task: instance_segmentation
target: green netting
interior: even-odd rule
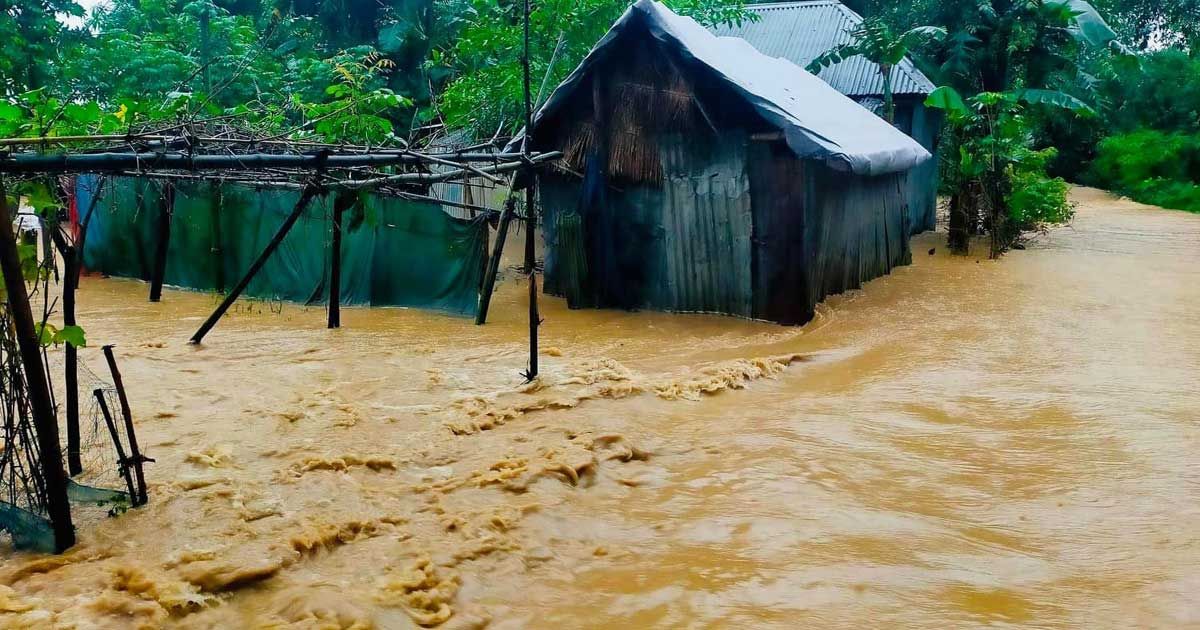
[[[36,551],[44,553],[54,553],[55,549],[53,529],[48,519],[6,502],[0,502],[0,529],[9,533],[12,539],[14,547],[18,549]]]
[[[448,216],[438,205],[364,194],[344,215],[342,251],[342,303],[429,308],[470,315],[475,313],[486,247],[487,226],[483,219],[465,220]],[[201,182],[176,184],[165,278],[168,285],[208,291],[224,291],[238,281],[292,210],[300,194],[296,191],[266,190],[244,185]],[[161,183],[133,178],[116,178],[106,187],[88,228],[83,262],[88,269],[116,276],[150,279],[160,216]],[[251,296],[308,303],[327,300],[333,195],[314,200],[245,292]],[[93,183],[82,177],[77,189],[80,207],[87,207]]]

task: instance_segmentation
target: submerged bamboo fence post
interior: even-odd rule
[[[531,381],[537,377],[539,372],[538,359],[538,330],[540,322],[535,254],[535,231],[537,223],[535,210],[534,173],[530,168],[526,192],[526,223],[525,268],[529,278],[529,310],[528,314],[529,336],[529,368],[525,376],[527,380]]]
[[[497,229],[496,241],[492,254],[488,260],[488,266],[484,277],[484,281],[477,310],[476,324],[481,325],[486,323],[488,313],[502,254],[510,224],[513,217],[516,199],[511,194],[506,201],[500,216]]]
[[[332,246],[330,268],[330,277],[328,307],[328,328],[333,329],[340,327],[341,277],[343,226],[343,216],[348,203],[353,204],[353,196],[349,193],[341,193],[336,196],[334,203],[332,222]]]
[[[170,232],[175,192],[174,184],[169,181],[163,184],[159,207],[159,213],[157,226],[156,253],[152,272],[149,302],[160,302],[169,247]]]
[[[46,508],[54,535],[55,551],[62,552],[76,543],[67,493],[67,478],[63,466],[57,419],[52,405],[48,382],[23,274],[4,182],[0,178],[0,264],[6,289],[9,308],[25,374],[46,494]]]
[[[93,392],[106,423],[118,457],[121,475],[125,479],[131,506],[136,504],[139,495],[135,487],[130,471],[132,463],[127,457],[120,439],[118,430],[109,409],[102,389],[94,389]]]
[[[305,186],[298,201],[292,211],[267,245],[234,288],[191,338],[190,343],[195,344],[201,343],[204,337],[216,324],[238,298],[254,277],[262,268],[295,224],[309,203],[319,193],[319,186],[310,183]]]
[[[105,345],[102,349],[109,367],[114,386],[117,392],[129,444],[129,460],[134,468],[139,493],[131,501],[133,506],[145,505],[148,501],[148,496],[143,467],[144,461],[154,461],[143,457],[140,451],[136,437],[131,411],[121,375],[116,363],[112,345]]]
[[[72,476],[79,474],[83,471],[80,452],[78,371],[78,357],[77,348],[69,343],[64,346],[64,377],[66,414],[68,474]],[[64,274],[62,280],[62,302],[64,326],[77,326],[76,311],[76,291],[80,274],[79,269],[80,264],[75,245],[68,244],[56,226],[52,233],[57,247],[64,261]]]
[[[538,329],[540,321],[537,299],[537,288],[535,252],[535,232],[537,223],[535,205],[535,186],[536,176],[530,157],[532,130],[531,74],[530,61],[530,0],[524,0],[523,19],[524,23],[523,85],[525,105],[525,126],[522,157],[525,166],[526,184],[526,210],[525,272],[529,275],[529,337],[530,350],[529,367],[525,377],[530,382],[538,376]]]
[[[68,242],[57,226],[50,233],[64,261],[63,292],[62,298],[64,326],[77,326],[76,311],[76,295],[81,275],[83,251],[86,240],[86,231],[92,215],[101,197],[104,180],[100,180],[85,213],[80,218],[77,234],[73,242]],[[78,371],[78,350],[71,343],[64,346],[64,382],[65,388],[68,473],[73,476],[83,472],[80,450]]]

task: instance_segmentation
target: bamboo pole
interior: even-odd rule
[[[323,152],[304,154],[284,154],[262,153],[200,155],[181,152],[141,151],[94,153],[64,153],[47,155],[31,152],[8,154],[0,153],[0,173],[25,173],[56,174],[78,172],[103,172],[155,170],[247,170],[271,168],[289,168],[313,170],[379,166],[410,165],[452,162],[491,162],[492,166],[477,168],[464,164],[464,170],[478,176],[485,176],[521,168],[523,155],[513,154],[456,154],[457,161],[437,156],[424,156],[411,152],[388,152],[353,154],[342,154]],[[442,174],[412,173],[394,176],[400,179],[394,181],[435,182],[462,177],[458,170]],[[539,161],[559,156],[539,153],[532,159]]]
[[[319,193],[319,187],[314,184],[307,184],[292,212],[285,220],[271,240],[234,288],[191,338],[191,344],[200,344],[204,337],[216,324],[243,292],[253,278],[262,268],[295,224],[309,203]]]
[[[169,181],[163,184],[160,201],[157,227],[156,252],[149,297],[149,302],[160,302],[169,248],[170,231],[175,193],[174,184]]]
[[[143,462],[150,461],[141,454],[137,440],[130,407],[122,378],[117,366],[112,345],[105,345],[102,349],[109,367],[114,386],[117,392],[129,444],[129,460],[134,468],[138,489],[138,493],[131,502],[134,506],[145,505],[148,501],[148,496],[143,467]]]
[[[94,389],[93,394],[101,410],[114,445],[118,458],[121,475],[125,479],[131,506],[136,504],[139,495],[135,487],[130,470],[132,463],[127,457],[120,439],[119,434],[103,393],[102,389]]]
[[[506,201],[500,216],[497,230],[496,241],[492,255],[488,260],[488,266],[484,278],[484,282],[481,292],[479,304],[477,309],[476,324],[481,325],[486,323],[488,313],[502,254],[510,223],[513,217],[516,200],[511,194]]]
[[[68,472],[71,477],[83,471],[80,453],[78,378],[78,360],[77,349],[69,342],[64,349],[64,375],[66,414]],[[69,243],[59,230],[57,225],[49,233],[64,262],[64,276],[62,280],[62,303],[64,326],[76,326],[76,292],[79,276],[78,268],[80,263],[76,253],[76,246]]]
[[[51,401],[49,388],[19,256],[4,182],[0,179],[0,269],[3,275],[10,313],[21,356],[38,444],[39,458],[45,483],[47,511],[53,532],[56,551],[61,552],[75,544],[75,535],[67,493],[67,477],[64,471],[57,420]]]
[[[340,328],[341,278],[341,267],[342,259],[341,255],[343,234],[343,215],[348,203],[353,204],[353,199],[350,195],[340,194],[335,198],[332,221],[332,246],[330,268],[330,277],[328,307],[328,328],[333,329]]]
[[[76,311],[76,296],[81,274],[83,249],[86,242],[86,231],[92,215],[100,199],[103,186],[103,181],[97,187],[86,211],[80,219],[78,234],[71,244],[56,226],[50,234],[64,261],[63,294],[62,302],[64,326],[77,326]],[[83,470],[80,452],[78,371],[78,350],[71,344],[66,344],[64,350],[64,375],[66,411],[68,472],[72,476],[80,474]]]
[[[526,166],[526,201],[525,216],[526,230],[524,267],[529,279],[529,360],[529,367],[525,375],[528,382],[538,377],[538,330],[540,323],[540,316],[538,306],[535,249],[536,234],[535,177],[530,156],[532,129],[531,75],[530,60],[530,0],[524,0],[523,20],[524,24],[523,84],[525,105],[525,130],[522,148],[523,161]]]

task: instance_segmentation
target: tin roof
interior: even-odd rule
[[[822,160],[833,169],[865,175],[877,175],[906,170],[929,159],[930,153],[908,136],[808,72],[786,60],[763,55],[744,40],[732,37],[717,37],[690,18],[678,15],[654,0],[638,0],[625,13],[564,82],[558,86],[534,117],[533,123],[535,134],[540,122],[563,106],[604,56],[621,47],[623,38],[648,34],[708,70],[711,78],[753,107],[767,123],[783,131],[786,143],[799,158]],[[519,135],[509,146],[518,146],[522,139]]]
[[[741,37],[767,56],[783,58],[805,68],[813,59],[836,46],[851,41],[850,33],[863,21],[862,17],[836,0],[803,0],[790,2],[748,5],[747,9],[757,14],[760,19],[752,22],[747,20],[740,25],[723,25],[712,29],[717,35]],[[818,76],[842,93],[852,97],[879,96],[883,91],[883,82],[876,66],[859,55],[821,71]],[[927,95],[935,89],[934,84],[919,71],[908,58],[893,69],[893,94],[898,95]]]

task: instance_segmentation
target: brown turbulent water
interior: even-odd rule
[[[401,309],[348,309],[340,332],[323,329],[323,309],[254,304],[222,322],[199,349],[185,341],[214,303],[210,295],[171,291],[160,306],[148,305],[140,282],[89,279],[82,290],[83,317],[91,340],[117,342],[150,465],[151,505],[116,518],[83,516],[78,547],[60,559],[5,552],[0,573],[0,625],[94,628],[160,627],[442,628],[677,627],[966,627],[1200,627],[1200,216],[1156,210],[1080,189],[1078,220],[998,262],[947,256],[941,235],[918,238],[914,265],[822,306],[818,320],[798,330],[719,317],[567,310],[558,299],[545,302],[543,379],[524,387],[524,288],[507,284],[486,328],[458,318]],[[102,367],[96,348],[84,360]]]

